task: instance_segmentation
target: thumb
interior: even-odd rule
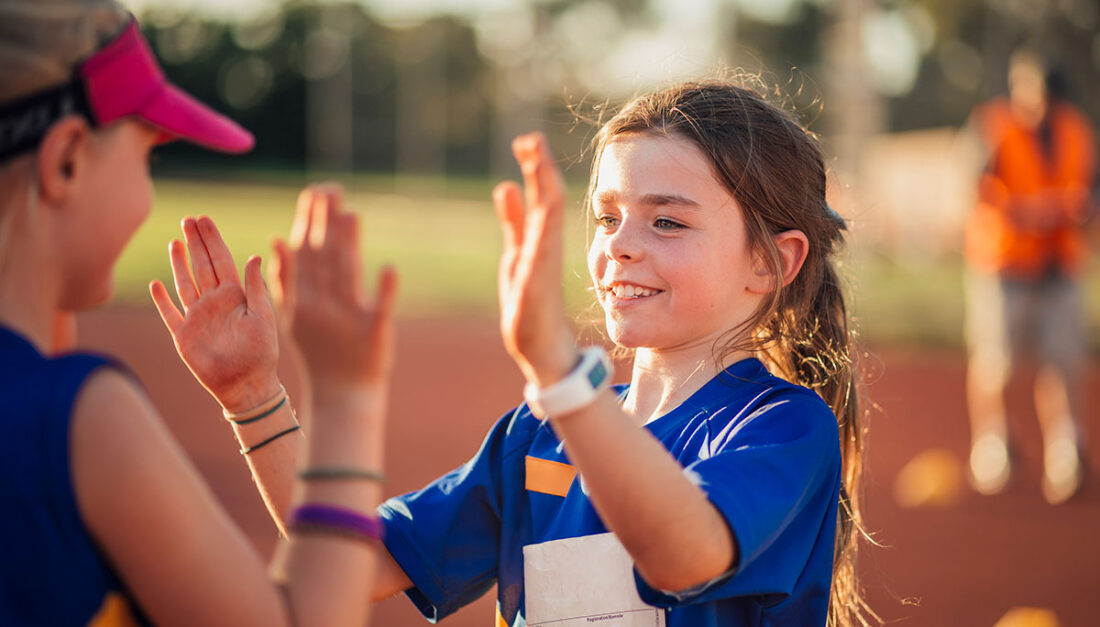
[[[268,279],[272,302],[284,313],[288,310],[294,295],[294,283],[293,279],[294,265],[293,255],[283,240],[278,238],[272,241],[273,257],[268,266]]]
[[[267,288],[263,281],[261,269],[261,258],[257,255],[253,255],[248,259],[245,269],[245,293],[248,310],[256,313],[267,320],[274,320],[274,314],[271,303],[268,297]]]

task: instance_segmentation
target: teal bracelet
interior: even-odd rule
[[[318,468],[310,468],[299,471],[298,477],[303,480],[330,480],[353,479],[361,479],[379,482],[385,482],[385,476],[382,472],[365,469],[337,467],[322,467]]]

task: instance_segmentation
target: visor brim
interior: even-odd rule
[[[238,154],[249,151],[255,144],[253,135],[227,117],[216,112],[170,83],[165,83],[159,93],[135,114],[157,127],[174,139],[182,139],[219,152]]]

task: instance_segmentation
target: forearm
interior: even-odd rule
[[[366,622],[384,548],[380,541],[346,537],[329,533],[295,533],[292,528],[290,538],[283,540],[273,565],[275,572],[285,577],[289,602],[296,616],[306,617],[318,624],[362,624]],[[349,396],[337,402],[320,401],[314,409],[311,433],[305,444],[300,469],[326,469],[378,471],[383,467],[383,431],[385,407],[384,395],[365,394]],[[335,479],[297,481],[293,500],[296,505],[308,504],[338,507],[371,517],[383,496],[381,481],[369,478],[344,477]]]
[[[305,434],[300,429],[276,438],[244,455],[257,488],[272,518],[281,534],[285,536],[285,520],[290,508],[295,473]],[[289,399],[284,396],[285,400],[268,415],[257,420],[246,417],[262,412],[264,408],[244,414],[244,419],[228,417],[242,451],[247,450],[298,425],[298,421]]]
[[[735,561],[736,545],[726,522],[701,489],[690,481],[679,464],[647,430],[639,427],[623,412],[612,394],[605,390],[593,403],[575,412],[552,419],[555,432],[563,439],[567,453],[583,478],[590,498],[605,525],[613,531],[633,558],[640,574],[654,587],[664,590],[681,590],[708,581],[728,570]]]

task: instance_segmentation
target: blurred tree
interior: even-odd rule
[[[154,6],[142,14],[142,23],[170,78],[210,104],[234,116],[258,135],[256,151],[245,159],[224,159],[181,145],[166,148],[172,168],[198,164],[208,169],[337,167],[383,172],[405,171],[438,174],[510,174],[508,142],[515,133],[542,127],[560,153],[576,157],[589,131],[570,107],[583,101],[580,118],[593,116],[653,82],[711,73],[723,65],[762,72],[763,85],[777,88],[805,121],[828,137],[826,146],[837,153],[854,125],[867,127],[854,135],[960,124],[974,104],[1004,89],[1004,65],[1011,50],[1024,41],[1033,41],[1060,57],[1077,100],[1094,119],[1100,118],[1100,81],[1093,80],[1100,68],[1100,6],[1096,0],[618,0],[526,0],[409,22],[380,21],[361,0],[290,0],[262,14],[232,24]]]

